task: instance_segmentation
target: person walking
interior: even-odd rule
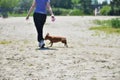
[[[26,20],[28,20],[30,15],[33,10],[34,10],[33,17],[34,23],[37,31],[37,35],[38,37],[37,38],[39,45],[40,48],[44,48],[45,45],[43,35],[43,28],[46,21],[47,15],[47,10],[48,10],[51,16],[51,20],[54,21],[55,21],[55,17],[52,10],[50,3],[50,0],[33,0],[33,2],[30,8],[26,17]]]

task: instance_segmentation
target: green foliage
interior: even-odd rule
[[[102,3],[103,6],[108,5],[108,4],[107,0],[104,0]]]
[[[75,10],[70,10],[72,11],[68,14],[71,15],[79,15],[77,16],[82,15],[84,14],[83,11],[82,11],[78,9],[73,9]]]
[[[14,6],[16,6],[19,0],[0,0],[0,7],[2,12],[1,13],[4,18],[8,17],[8,12],[11,12],[13,10]]]
[[[103,7],[102,7],[101,12],[102,15],[108,15],[112,14],[111,15],[115,14],[116,15],[120,15],[120,8],[119,3],[120,5],[120,0],[111,0],[111,4],[109,6],[106,1],[107,0],[104,0],[103,4],[100,5],[98,2],[98,0],[51,0],[51,4],[52,8],[56,8],[54,10],[55,14],[60,15],[80,15],[85,14],[89,15],[93,14],[93,10],[98,7],[99,4],[99,6],[105,6]],[[19,13],[20,14],[28,11],[30,7],[33,0],[0,0],[0,7],[4,13],[1,14],[6,15],[7,15],[7,11],[8,12],[14,13],[13,12],[17,14]]]
[[[110,20],[94,20],[93,22],[96,24],[108,27],[108,26],[111,27],[116,28],[120,28],[120,18],[114,18]]]
[[[111,26],[111,20],[94,20],[93,22],[98,25],[107,26]]]
[[[77,4],[81,1],[79,0],[72,0],[72,3]]]
[[[73,5],[72,6],[73,8],[80,4],[80,0],[72,0]]]
[[[120,29],[113,28],[111,27],[101,26],[99,27],[91,27],[90,30],[96,30],[103,31],[109,34],[114,33],[120,34]]]
[[[111,15],[118,15],[119,17],[120,13],[120,0],[112,0],[110,4],[111,8]]]
[[[95,20],[94,23],[100,25],[99,27],[91,27],[90,30],[98,30],[103,31],[107,33],[116,33],[120,34],[120,18],[114,18],[116,19],[106,20],[101,20],[103,21],[99,20]]]
[[[0,7],[3,9],[7,9],[8,10],[13,8],[17,5],[19,0],[0,0]]]
[[[71,9],[73,4],[72,1],[73,0],[51,0],[51,4],[54,6],[52,7],[59,8]]]
[[[92,5],[92,0],[80,0],[81,6],[81,11],[82,9],[84,13],[87,14],[92,14],[92,8],[91,3]]]
[[[100,9],[100,14],[105,15],[109,15],[111,10],[111,7],[107,5],[108,6],[103,6],[101,10]]]
[[[112,19],[111,22],[111,26],[114,28],[120,28],[120,18],[114,18],[116,19]]]
[[[19,0],[0,0],[0,7],[3,8],[7,8],[5,9],[9,8],[13,8],[16,4],[18,1]]]
[[[55,15],[68,15],[68,14],[70,11],[70,9],[57,8],[53,8],[53,11]]]
[[[98,0],[92,0],[92,4],[98,5],[98,3],[99,5]]]
[[[27,14],[27,12],[22,13],[21,14],[19,13],[8,13],[9,16],[14,17],[25,17]],[[31,13],[30,17],[32,15]]]
[[[74,12],[81,13],[81,10],[84,14],[88,14],[88,15],[92,14],[94,8],[92,6],[92,0],[51,0],[51,3],[52,7],[56,8],[60,8],[71,9],[78,9],[73,11]],[[95,0],[95,5],[99,5],[98,4],[97,0]],[[73,13],[71,14],[75,14],[75,15],[77,14]],[[77,11],[80,10],[79,12]],[[59,13],[59,12],[58,11],[58,13]]]
[[[72,9],[74,10],[70,9],[58,8],[53,8],[53,11],[55,15],[63,15],[64,16],[69,15],[73,16],[74,15],[83,15],[83,12],[81,10],[77,9]]]
[[[31,5],[33,0],[20,0],[17,6],[15,6],[14,11],[16,13],[20,13],[20,14],[25,12],[28,11]],[[26,6],[26,4],[27,4],[27,5]]]

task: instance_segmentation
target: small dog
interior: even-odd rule
[[[52,47],[53,43],[60,42],[64,43],[65,46],[68,47],[66,38],[64,37],[52,36],[48,35],[50,34],[48,32],[45,37],[45,40],[49,40],[51,45],[49,46]]]

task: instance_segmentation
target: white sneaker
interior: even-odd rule
[[[45,45],[44,40],[41,40],[39,43],[39,47],[42,48],[44,48]]]

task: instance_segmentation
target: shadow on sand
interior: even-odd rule
[[[45,47],[46,48],[38,48],[35,50],[58,50],[58,49]]]

